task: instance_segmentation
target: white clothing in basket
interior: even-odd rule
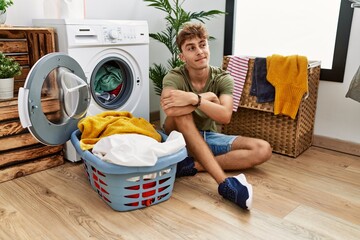
[[[184,148],[186,144],[183,136],[180,132],[172,131],[166,140],[167,141],[161,143],[150,137],[139,134],[116,134],[103,138],[94,145],[92,152],[93,154],[104,161],[124,166],[154,166],[156,163],[159,157],[167,156],[177,152]]]

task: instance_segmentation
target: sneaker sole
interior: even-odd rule
[[[244,174],[240,174],[236,176],[233,177],[236,178],[243,186],[247,187],[248,191],[249,197],[246,201],[246,205],[249,211],[252,207],[253,197],[253,192],[252,185],[248,183]]]

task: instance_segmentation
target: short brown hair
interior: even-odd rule
[[[180,52],[182,52],[181,46],[183,45],[186,40],[195,38],[196,37],[197,37],[201,39],[208,39],[208,33],[203,23],[198,23],[186,22],[188,23],[184,23],[176,38],[176,42],[178,49],[179,47]]]

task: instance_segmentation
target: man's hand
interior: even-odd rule
[[[170,108],[175,107],[182,107],[196,104],[198,100],[198,98],[196,94],[191,92],[187,92],[179,90],[172,90],[174,89],[166,91],[162,94],[161,99],[161,105],[164,111]]]

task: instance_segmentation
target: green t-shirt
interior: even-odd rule
[[[188,92],[193,92],[197,94],[208,92],[214,92],[218,97],[223,94],[233,94],[234,83],[232,78],[229,73],[217,67],[210,66],[210,71],[209,78],[203,90],[199,92],[195,89],[193,87],[190,81],[188,73],[184,65],[171,70],[164,78],[163,81],[163,88],[170,87],[171,88]],[[210,118],[200,110],[196,109],[193,113],[193,117],[196,125],[199,130],[201,130],[217,132],[216,122]]]

